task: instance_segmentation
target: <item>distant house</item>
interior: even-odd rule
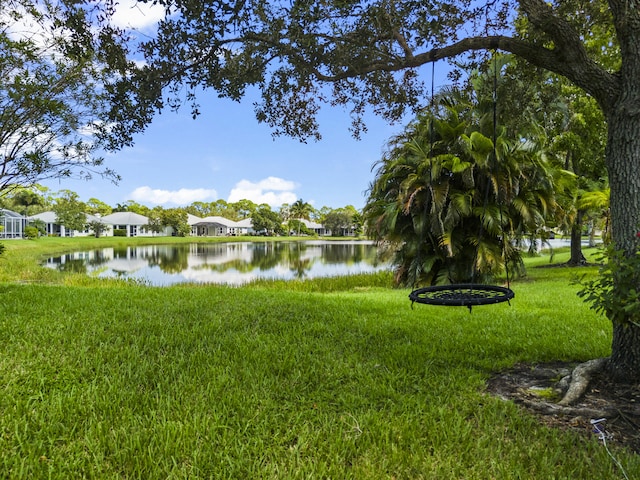
[[[99,217],[87,214],[87,223],[94,221],[99,221],[107,226],[106,231],[102,232],[102,236],[112,236],[116,230],[124,231],[125,236],[129,237],[142,236],[171,236],[174,230],[170,227],[165,227],[161,233],[155,233],[146,228],[149,223],[148,217],[132,212],[116,212],[103,217]],[[251,218],[247,218],[237,222],[220,216],[211,216],[203,218],[188,214],[187,222],[191,229],[191,236],[234,236],[251,235],[255,233]],[[52,210],[27,217],[26,222],[37,220],[44,222],[46,234],[52,236],[70,237],[75,236],[86,236],[95,234],[89,228],[79,231],[70,230],[58,223],[56,214]],[[0,238],[22,238],[25,218],[18,213],[7,210],[1,210],[0,221]],[[306,219],[301,220],[308,230],[320,236],[331,236],[331,231],[320,224]],[[355,228],[350,228],[342,232],[343,235],[355,235]]]
[[[311,231],[320,236],[326,236],[331,235],[331,231],[327,229],[322,225],[312,221],[304,219],[299,219],[306,227],[310,231]]]
[[[132,212],[116,212],[101,218],[102,222],[113,225],[114,234],[116,230],[125,230],[125,237],[146,236],[154,236],[153,232],[149,231],[144,228],[149,222],[148,217]]]
[[[56,214],[52,211],[48,211],[37,214],[28,217],[28,221],[32,221],[37,220],[43,222],[45,225],[45,231],[47,236],[72,236],[70,232],[63,226],[58,223]]]
[[[196,236],[235,236],[240,235],[243,227],[238,224],[239,223],[220,216],[210,216],[201,219],[192,226],[196,228]]]
[[[0,238],[8,239],[13,238],[23,238],[23,229],[25,220],[24,216],[12,211],[4,209],[0,209]]]
[[[252,220],[251,218],[247,218],[236,222],[238,231],[237,235],[249,235],[254,233],[253,227]]]
[[[104,218],[96,215],[86,214],[87,223],[95,222],[99,222],[105,225],[106,229],[99,236],[113,236],[113,225],[104,220]],[[96,235],[94,231],[87,227],[82,233],[83,236]]]
[[[187,214],[187,223],[191,228],[191,236],[198,236],[198,228],[197,224],[201,222],[202,220],[201,218],[191,214]]]
[[[38,220],[44,223],[46,235],[51,236],[71,237],[76,236],[87,236],[94,235],[94,232],[87,227],[80,231],[75,230],[71,230],[58,223],[57,216],[54,211],[48,211],[37,214],[28,217],[28,222]],[[101,234],[104,236],[111,235],[111,225],[102,218],[90,214],[86,214],[86,223],[97,221],[107,224],[107,230]]]

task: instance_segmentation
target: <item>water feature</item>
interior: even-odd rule
[[[73,253],[47,259],[46,266],[64,271],[82,272],[102,278],[121,278],[138,280],[150,285],[163,286],[188,282],[239,285],[258,279],[283,279],[287,280],[337,276],[372,272],[389,268],[387,263],[378,261],[376,245],[368,241],[312,241],[298,242],[281,241],[277,242],[244,242],[202,243],[114,247]]]

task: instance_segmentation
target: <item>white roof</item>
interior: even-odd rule
[[[7,209],[0,209],[0,216],[12,217],[19,218],[23,216],[18,213]]]
[[[300,220],[307,228],[314,229],[322,229],[325,227],[324,226],[315,222],[304,219],[300,219]]]
[[[57,215],[52,211],[48,211],[37,214],[28,217],[29,220],[39,220],[45,223],[57,224]],[[102,223],[110,223],[104,219],[105,218],[89,214],[85,214],[87,222],[98,221]]]
[[[246,218],[237,222],[236,221],[236,226],[242,228],[252,228],[252,219],[250,218]]]
[[[146,225],[150,222],[147,217],[133,212],[116,212],[105,216],[101,219],[104,223],[108,223],[114,225],[135,225],[139,226]]]
[[[196,223],[197,225],[210,224],[218,224],[227,227],[238,227],[237,222],[230,220],[220,216],[209,216],[202,219]]]
[[[86,214],[86,218],[87,222],[93,222],[95,221],[105,224],[108,223],[104,221],[103,217],[98,216],[90,214]]]
[[[202,220],[201,218],[194,215],[188,213],[187,216],[187,221],[188,225],[192,226],[196,224],[201,222]]]
[[[34,215],[29,216],[29,220],[39,220],[45,223],[58,223],[58,217],[55,212],[49,211],[47,212],[37,213]],[[87,222],[94,222],[109,223],[102,218],[91,214],[86,212],[85,217],[87,217]]]
[[[28,217],[29,220],[40,220],[44,222],[45,223],[55,223],[57,222],[57,218],[56,214],[52,211],[48,211],[37,214]]]

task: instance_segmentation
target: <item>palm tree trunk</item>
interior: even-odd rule
[[[573,266],[585,265],[587,263],[582,251],[582,238],[583,216],[583,212],[579,209],[571,229],[571,237],[570,246],[571,254],[569,262],[568,260],[568,265]]]

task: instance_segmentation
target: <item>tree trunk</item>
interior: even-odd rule
[[[640,81],[634,91],[622,96],[626,101],[622,99],[608,114],[608,143],[606,151],[606,160],[609,176],[611,192],[610,198],[612,239],[616,248],[624,250],[629,257],[636,254],[637,241],[636,234],[640,228],[640,103],[629,99],[640,97]],[[623,322],[613,325],[612,353],[608,367],[612,375],[619,381],[640,381],[640,327],[633,324]]]
[[[596,236],[595,232],[596,232],[595,222],[591,221],[590,223],[589,230],[589,247],[594,248],[592,247],[596,247],[596,239],[595,241]]]
[[[609,360],[608,369],[613,379],[621,381],[638,383],[640,380],[640,326],[633,324],[624,325],[616,324],[613,329],[612,353]]]
[[[568,264],[572,266],[586,265],[586,260],[582,252],[582,242],[583,212],[579,210],[576,215],[576,219],[571,228],[571,238],[570,245],[571,255]]]

